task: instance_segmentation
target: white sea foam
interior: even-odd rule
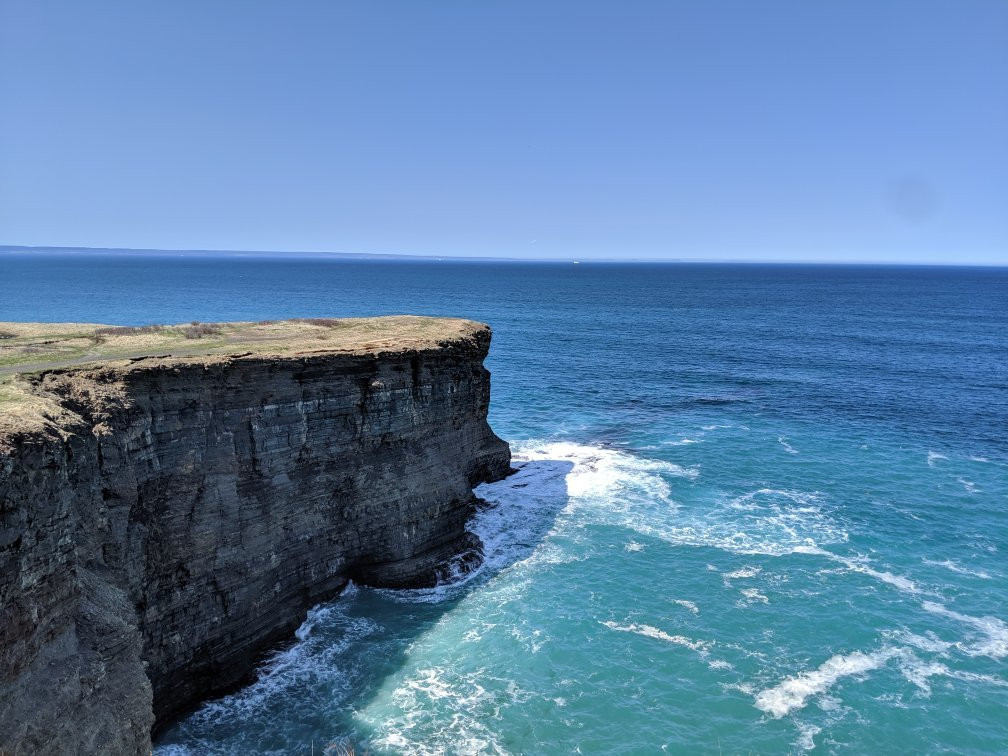
[[[662,442],[662,446],[682,446],[700,443],[700,441],[695,439],[687,438],[683,438],[678,440],[672,441],[666,441]]]
[[[747,696],[752,696],[756,694],[756,688],[753,684],[745,682],[740,683],[722,683],[721,688],[726,691],[737,691]]]
[[[816,669],[787,678],[776,686],[759,692],[755,697],[755,706],[777,719],[805,706],[810,697],[823,694],[842,678],[850,676],[860,676],[885,665],[893,659],[897,660],[902,675],[925,695],[930,695],[930,678],[937,676],[1004,687],[1008,682],[997,677],[952,669],[946,663],[934,660],[920,659],[911,648],[946,657],[953,648],[972,656],[984,655],[999,659],[1008,653],[1008,626],[1002,620],[992,617],[975,617],[952,611],[937,603],[926,601],[921,604],[928,611],[970,625],[981,632],[983,639],[977,643],[951,642],[945,641],[932,634],[923,636],[907,631],[888,633],[889,637],[906,645],[898,646],[886,646],[872,653],[854,652],[850,654],[833,656]]]
[[[404,681],[403,685],[406,689],[422,693],[431,700],[446,699],[450,698],[458,707],[464,708],[469,707],[486,697],[487,693],[484,687],[473,680],[467,690],[461,692],[449,682],[443,678],[440,668],[428,668],[419,670],[415,676]]]
[[[895,587],[901,591],[909,593],[918,593],[919,590],[913,581],[905,577],[897,575],[887,571],[876,570],[864,564],[856,562],[856,561],[838,557],[838,561],[845,563],[851,571],[862,573]]]
[[[529,632],[517,626],[510,627],[510,636],[520,644],[527,653],[532,654],[536,654],[542,649],[545,644],[546,639],[543,635],[541,630],[537,629]]]
[[[760,691],[755,697],[755,707],[775,718],[780,718],[797,709],[803,708],[810,697],[824,693],[844,677],[859,676],[884,665],[898,653],[895,649],[884,648],[872,653],[865,653],[856,651],[846,655],[838,654],[831,657],[816,669],[804,672],[786,679],[774,687]]]
[[[916,686],[922,695],[931,695],[930,678],[940,676],[976,683],[1008,687],[1008,682],[997,677],[957,670],[938,660],[918,658],[913,649],[946,658],[952,650],[958,650],[968,655],[1000,658],[1008,654],[1008,624],[994,616],[976,617],[953,611],[938,603],[923,600],[922,607],[929,612],[969,625],[979,631],[981,638],[974,642],[946,641],[931,633],[920,635],[906,630],[887,633],[888,637],[903,645],[885,646],[871,653],[857,652],[834,655],[816,669],[797,674],[755,695],[756,707],[777,719],[805,706],[809,698],[823,694],[842,678],[863,675],[896,659],[902,676]]]
[[[783,436],[779,436],[778,441],[784,448],[787,453],[796,455],[799,453],[794,447],[789,444],[787,438]]]
[[[927,463],[929,467],[934,467],[936,462],[940,460],[946,460],[949,458],[945,455],[937,452],[932,451],[928,451],[927,456]]]
[[[952,642],[942,640],[932,633],[923,636],[909,631],[898,631],[883,634],[904,644],[926,652],[935,653],[944,656],[956,645]]]
[[[692,601],[687,600],[683,599],[674,599],[673,602],[675,604],[683,607],[690,611],[692,614],[696,615],[700,613],[699,607]]]
[[[413,603],[437,603],[460,595],[471,588],[471,584],[485,581],[504,568],[533,560],[542,564],[578,561],[582,556],[568,553],[547,537],[552,531],[556,516],[569,502],[569,477],[574,467],[566,460],[544,458],[531,460],[517,452],[513,457],[517,471],[504,480],[478,486],[474,492],[490,505],[478,509],[467,525],[468,529],[479,537],[482,547],[482,563],[474,570],[462,569],[462,561],[458,560],[455,571],[449,571],[435,587],[422,589],[378,591],[393,601]],[[636,550],[632,543],[627,550]]]
[[[329,700],[337,700],[350,694],[353,679],[357,668],[349,649],[383,629],[369,618],[350,616],[349,610],[354,604],[356,590],[351,584],[340,601],[311,609],[304,623],[296,630],[297,643],[272,655],[260,668],[258,679],[250,685],[229,696],[205,703],[177,726],[190,742],[199,743],[194,748],[197,753],[220,753],[220,749],[202,740],[201,733],[210,732],[242,722],[252,738],[257,728],[270,726],[271,712],[292,696],[301,696],[305,689],[319,692]],[[181,754],[193,750],[176,746],[163,746],[156,749],[157,754]]]
[[[626,552],[639,552],[644,550],[644,545],[639,543],[635,541],[631,541],[624,546]]]
[[[984,637],[976,643],[957,642],[955,646],[968,655],[973,656],[988,656],[997,659],[1008,655],[1008,625],[1001,619],[990,616],[975,617],[951,610],[939,603],[928,601],[924,601],[921,606],[927,611],[973,627]]]
[[[823,711],[829,712],[836,711],[842,708],[842,700],[836,697],[824,695],[818,699],[818,706]]]
[[[975,462],[988,464],[995,465],[1000,467],[1004,467],[1007,463],[1003,460],[996,460],[988,458],[989,457],[974,455],[976,456],[970,456],[968,460]]]
[[[850,571],[867,575],[879,581],[890,585],[905,593],[917,594],[921,592],[914,581],[904,576],[897,575],[887,571],[875,569],[868,564],[868,560],[862,557],[857,558],[844,556],[816,547],[797,548],[796,553],[803,553],[821,556],[844,565]]]
[[[739,553],[762,554],[777,556],[817,548],[823,544],[846,542],[848,534],[827,512],[819,493],[782,489],[762,488],[727,500],[722,511],[709,512],[710,524],[707,529],[710,536],[720,535],[707,544]]]
[[[400,682],[387,697],[393,706],[392,712],[381,711],[380,720],[371,722],[377,731],[374,745],[398,751],[419,754],[442,754],[446,752],[503,754],[508,753],[480,714],[494,700],[483,684],[489,677],[487,670],[477,670],[470,673],[460,674],[435,666],[418,669]],[[432,710],[446,710],[454,713],[434,735],[422,725]],[[510,700],[525,701],[531,696],[512,683],[507,689]],[[367,720],[375,720],[375,712],[367,709],[360,714]]]
[[[1008,681],[992,676],[956,670],[942,662],[919,658],[910,648],[903,646],[885,646],[871,653],[855,652],[845,655],[834,655],[817,668],[786,678],[776,686],[757,692],[754,697],[756,707],[775,718],[779,718],[804,708],[812,697],[823,696],[823,709],[835,708],[840,704],[836,699],[831,700],[824,696],[837,682],[846,677],[862,678],[868,673],[895,661],[902,676],[916,687],[922,696],[929,696],[931,692],[930,678],[937,676],[1000,687],[1008,687]],[[907,633],[889,634],[921,650],[939,652],[952,645]]]
[[[531,441],[517,444],[515,450],[518,458],[530,460],[550,460],[569,461],[574,465],[567,477],[568,493],[572,496],[591,494],[610,493],[626,487],[639,489],[651,493],[654,489],[665,490],[662,486],[655,487],[653,478],[663,476],[677,477],[695,480],[701,474],[698,466],[685,467],[666,461],[639,456],[617,450],[567,442],[545,442]]]
[[[643,533],[678,545],[695,546],[709,546],[740,554],[783,555],[804,547],[814,547],[822,543],[844,542],[848,535],[821,507],[816,494],[768,489],[760,489],[741,496],[723,500],[716,506],[699,512],[693,511],[676,519],[639,517],[627,524]]]
[[[728,579],[745,579],[754,577],[762,571],[762,568],[755,566],[747,566],[737,570],[723,574],[723,578]]]
[[[741,589],[742,596],[745,596],[749,603],[758,602],[765,603],[769,603],[769,598],[758,590],[754,588]]]
[[[973,673],[964,671],[954,670],[947,670],[943,673],[952,678],[967,682],[985,684],[1000,687],[1008,688],[1008,681],[991,675]]]
[[[937,675],[947,676],[952,673],[944,663],[930,661],[921,661],[911,654],[900,660],[900,669],[905,679],[917,687],[923,696],[929,696],[931,693],[930,678]]]
[[[804,751],[814,750],[815,746],[814,737],[822,732],[821,728],[815,725],[807,723],[796,723],[799,733],[799,737],[795,745],[799,750]]]
[[[923,522],[923,518],[918,515],[911,510],[906,508],[894,507],[897,512],[919,522]]]
[[[783,489],[760,488],[738,496],[721,499],[714,506],[684,511],[674,496],[674,488],[699,478],[699,466],[684,466],[623,451],[563,441],[531,440],[511,443],[515,461],[569,467],[559,481],[565,490],[557,492],[554,477],[552,498],[564,500],[560,518],[571,518],[569,524],[609,523],[680,546],[711,546],[738,553],[782,555],[800,548],[847,541],[847,532],[829,515],[818,493]],[[504,509],[526,506],[522,501],[543,484],[534,480],[517,489],[513,477],[477,488],[477,494],[490,502],[505,504]],[[474,522],[472,529],[482,536],[480,522]]]
[[[975,570],[962,566],[958,562],[948,559],[941,561],[934,561],[923,557],[922,562],[932,566],[940,566],[958,574],[968,575],[984,579],[992,579],[991,575],[984,571],[980,570]]]
[[[896,648],[894,654],[897,659],[900,670],[904,678],[916,686],[922,695],[929,696],[931,692],[930,678],[937,676],[960,678],[962,673],[951,669],[945,664],[940,661],[920,659],[910,648]],[[918,636],[910,635],[904,639],[922,650],[928,651],[934,648],[939,648],[944,644],[938,643],[930,643]]]
[[[957,480],[964,488],[968,493],[973,493],[977,492],[976,484],[973,482],[961,477],[958,477]]]
[[[702,655],[708,654],[711,643],[705,641],[693,640],[683,635],[671,634],[651,625],[634,623],[623,625],[613,621],[600,621],[601,624],[613,630],[641,635],[650,638],[686,647]]]
[[[953,669],[941,662],[921,660],[910,652],[900,654],[899,665],[904,678],[916,686],[922,695],[929,696],[931,692],[930,678],[938,676],[975,684],[990,685],[997,687],[1008,687],[1008,681],[994,676]]]

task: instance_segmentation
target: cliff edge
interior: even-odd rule
[[[390,588],[429,585],[443,572],[480,559],[480,543],[464,529],[473,506],[472,486],[507,475],[511,453],[488,427],[489,374],[483,366],[491,338],[488,326],[465,320],[395,317],[354,320],[315,320],[122,328],[89,325],[0,323],[0,753],[149,753],[151,730],[204,700],[246,682],[265,651],[290,638],[310,607],[337,595],[349,580]]]

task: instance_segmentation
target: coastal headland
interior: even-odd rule
[[[0,753],[149,753],[152,731],[204,700],[247,682],[265,653],[289,639],[311,606],[337,596],[350,580],[385,587],[423,586],[480,562],[481,544],[464,526],[474,507],[473,486],[508,475],[511,452],[486,424],[491,382],[483,363],[492,337],[488,326],[467,320],[399,316],[365,319],[322,319],[130,327],[77,324],[0,323]]]

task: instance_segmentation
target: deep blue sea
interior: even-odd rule
[[[182,254],[0,253],[0,320],[87,321],[120,324],[408,313],[472,317],[493,325],[491,426],[511,444],[519,473],[477,491],[490,504],[470,524],[487,545],[486,566],[460,581],[429,590],[395,592],[356,587],[310,613],[293,646],[276,652],[249,688],[208,704],[161,735],[158,753],[528,753],[1004,753],[1008,742],[1008,269],[400,261]]]

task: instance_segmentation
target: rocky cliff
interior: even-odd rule
[[[0,753],[147,753],[152,729],[205,699],[244,683],[265,651],[289,639],[310,606],[336,596],[349,580],[389,587],[429,585],[453,562],[479,560],[479,542],[465,530],[476,484],[508,474],[510,452],[488,427],[489,375],[482,364],[491,340],[488,327],[466,321],[429,321],[420,337],[397,340],[396,318],[369,341],[319,343],[312,351],[258,347],[249,353],[151,357],[21,373],[16,378],[24,394],[41,403],[31,421],[0,422]]]

